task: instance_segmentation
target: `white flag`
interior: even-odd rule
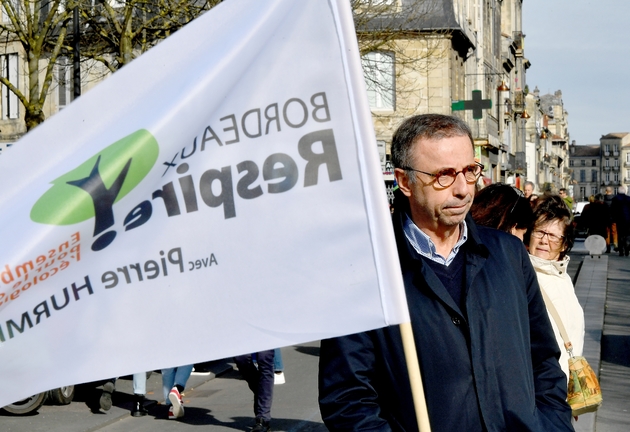
[[[232,0],[224,2],[131,63],[23,138],[0,158],[0,239],[0,406],[48,389],[149,370],[195,363],[372,329],[409,320],[348,0]]]

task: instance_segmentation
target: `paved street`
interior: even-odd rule
[[[168,420],[166,406],[156,403],[149,405],[149,415],[141,418],[130,417],[132,387],[130,377],[118,380],[112,409],[106,413],[98,412],[94,413],[90,407],[95,405],[99,393],[90,387],[78,395],[78,399],[66,406],[45,405],[34,416],[20,417],[0,416],[0,432],[49,432],[100,431],[105,432],[148,431],[193,431],[198,430],[229,431],[247,431],[254,423],[252,394],[231,363],[221,361],[210,364],[210,369],[219,375],[215,379],[213,373],[192,375],[184,395],[185,417],[179,421]],[[274,395],[272,428],[276,431],[325,431],[317,404],[317,366],[319,350],[319,343],[311,343],[282,349],[285,368],[286,384],[274,386]],[[148,399],[162,402],[161,375],[154,372],[148,380]]]
[[[149,399],[153,401],[149,406],[149,415],[142,418],[130,417],[132,387],[130,377],[124,377],[118,381],[112,409],[106,413],[92,411],[99,394],[93,386],[81,386],[74,402],[66,406],[44,405],[36,415],[22,417],[0,416],[0,432],[32,432],[57,431],[61,432],[192,431],[202,430],[225,431],[247,431],[253,422],[253,398],[245,382],[241,380],[232,363],[223,360],[206,364],[209,373],[192,375],[184,396],[186,416],[180,421],[166,420],[166,407],[158,402],[162,401],[160,373],[153,373],[148,381]],[[600,379],[604,397],[604,402],[598,413],[582,415],[576,425],[577,432],[626,432],[630,427],[630,258],[609,254],[596,258],[587,257],[582,241],[577,241],[568,271],[576,282],[576,291],[586,315],[586,330],[585,355],[595,370],[601,365]],[[317,405],[317,380],[318,342],[282,348],[287,384],[275,386],[272,429],[276,431],[325,431]]]

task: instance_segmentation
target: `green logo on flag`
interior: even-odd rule
[[[54,225],[69,225],[78,223],[95,217],[94,237],[99,235],[114,224],[113,205],[135,188],[151,170],[157,160],[159,152],[159,146],[155,138],[147,130],[139,130],[110,145],[71,171],[52,181],[53,186],[39,198],[31,210],[30,217],[35,222]],[[108,231],[93,243],[92,250],[100,250],[109,245],[116,235],[115,231]]]

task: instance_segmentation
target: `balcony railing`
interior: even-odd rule
[[[619,156],[619,152],[617,151],[613,151],[613,155],[614,157],[618,157]]]
[[[611,169],[611,167],[609,166],[604,166],[603,169],[605,171],[610,171]]]
[[[615,171],[619,171],[620,167],[618,166],[613,166],[613,170]]]

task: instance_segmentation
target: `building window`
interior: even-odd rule
[[[604,165],[605,167],[609,167],[610,165],[610,161],[607,157],[605,160],[605,164]]]
[[[0,67],[2,75],[5,78],[15,87],[19,89],[18,68],[18,54],[16,53],[1,55],[0,58]],[[18,106],[19,102],[17,97],[6,85],[2,85],[2,119],[17,119],[19,116]]]
[[[586,166],[586,160],[582,159],[581,161],[580,159],[580,165],[582,166]]]
[[[379,110],[393,110],[395,101],[394,57],[393,53],[381,52],[370,52],[362,57],[362,63],[370,107]]]
[[[615,158],[613,161],[615,167],[618,167],[619,165],[619,160]]]
[[[586,182],[586,171],[584,170],[580,170],[580,182]]]
[[[597,160],[593,159],[592,162],[592,166],[597,166]]]
[[[585,199],[586,191],[586,187],[582,186],[581,188],[580,186],[580,195],[582,198],[580,199],[584,200]]]
[[[63,109],[68,104],[72,101],[72,68],[71,68],[67,57],[60,57],[58,60],[56,75],[58,87],[58,106],[59,110]]]
[[[605,172],[605,181],[610,181],[610,172]]]
[[[591,182],[595,182],[599,181],[597,179],[598,176],[596,175],[598,174],[597,170],[593,170],[591,171],[592,175]]]
[[[595,187],[592,187],[591,193],[592,195],[596,195],[598,192],[598,187],[594,186]]]
[[[605,146],[605,152],[609,152],[610,150],[610,146],[611,145],[607,144]]]
[[[572,167],[574,166],[574,160],[570,159],[572,160],[569,160],[569,166]]]
[[[619,174],[618,172],[614,172],[613,175],[613,180],[615,181],[619,181]]]
[[[626,153],[626,162],[630,163],[630,152],[628,153]]]

